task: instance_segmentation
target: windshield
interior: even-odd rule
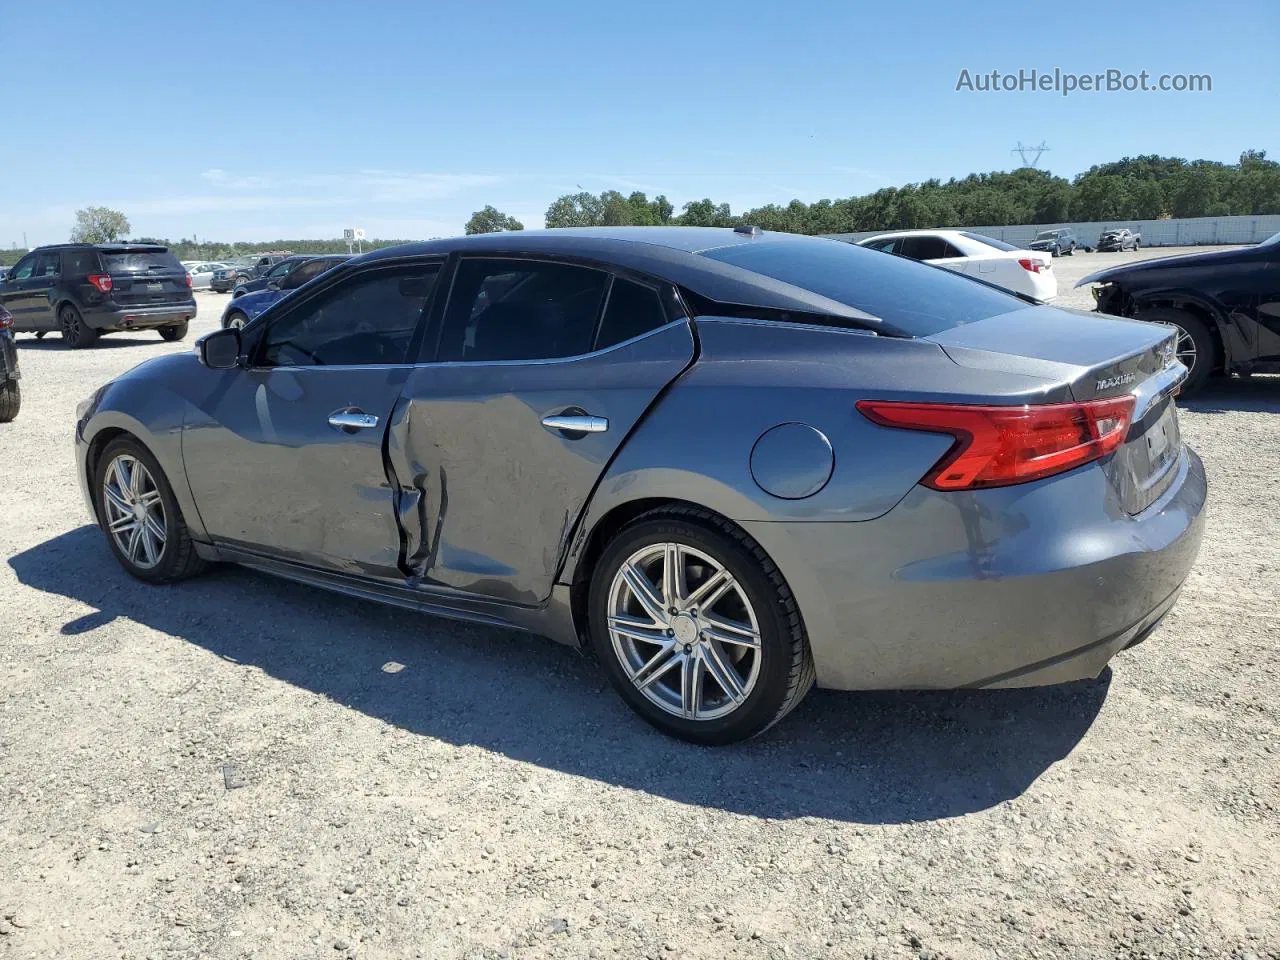
[[[1002,291],[968,279],[949,270],[922,264],[906,258],[886,257],[877,251],[834,240],[806,239],[769,240],[765,239],[706,250],[701,255],[808,290],[875,316],[915,337],[922,337],[1023,308],[1024,302]]]
[[[1258,244],[1261,246],[1268,245],[1280,245],[1280,231]]]
[[[101,252],[103,267],[110,274],[155,272],[156,271],[183,271],[184,269],[174,254],[166,250],[160,251]]]
[[[962,231],[961,235],[965,237],[1002,251],[1016,251],[1022,248],[1009,243],[982,235],[970,232]]]

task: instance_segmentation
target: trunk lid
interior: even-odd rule
[[[1176,330],[1166,325],[1104,317],[1092,313],[1049,307],[1031,307],[952,328],[926,338],[942,347],[952,361],[963,367],[1006,371],[1056,379],[1075,401],[1083,401],[1133,394],[1136,399],[1134,418],[1122,447],[1102,465],[1128,514],[1137,514],[1156,500],[1172,482],[1181,445],[1174,394],[1187,373],[1175,356]]]
[[[111,297],[117,304],[130,307],[160,305],[187,302],[191,296],[187,272],[175,255],[166,248],[146,247],[112,247],[99,250],[103,269],[112,279]]]

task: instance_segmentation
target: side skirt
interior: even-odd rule
[[[580,646],[580,640],[573,623],[569,587],[557,584],[548,600],[539,607],[523,607],[433,591],[403,583],[370,579],[316,568],[259,554],[222,543],[215,545],[196,543],[197,553],[207,560],[232,563],[285,579],[349,596],[445,618],[534,633],[571,646]]]

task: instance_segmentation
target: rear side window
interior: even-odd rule
[[[937,236],[914,236],[903,238],[900,253],[908,258],[919,260],[926,260],[943,259],[963,256],[964,255],[944,238]]]
[[[644,285],[620,278],[615,278],[610,291],[595,348],[602,349],[625,341],[666,324],[666,315],[657,291]]]
[[[1023,308],[1026,304],[1017,298],[948,270],[931,268],[901,257],[885,257],[877,252],[839,241],[803,238],[761,239],[704,251],[702,255],[810,291],[878,317],[914,336],[925,336]]]
[[[1023,249],[1012,244],[993,238],[969,232],[962,232],[962,236],[1002,251],[1013,251]]]
[[[466,259],[459,264],[445,315],[437,358],[441,361],[482,362],[563,358],[590,352],[608,275],[600,271],[566,264],[505,259]]]
[[[184,272],[182,265],[172,252],[166,251],[140,251],[114,252],[102,251],[101,255],[104,269],[111,274],[159,272],[164,271]]]
[[[87,250],[72,250],[63,252],[63,273],[70,277],[84,277],[100,272],[97,251]]]

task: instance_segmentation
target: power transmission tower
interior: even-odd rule
[[[1027,146],[1020,141],[1010,152],[1018,154],[1022,162],[1022,166],[1035,169],[1042,155],[1051,149],[1043,140],[1038,146]]]

